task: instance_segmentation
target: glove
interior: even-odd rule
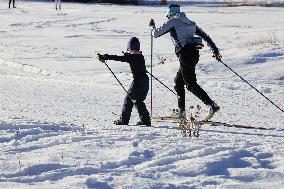
[[[109,59],[107,58],[108,54],[104,54],[104,55],[98,53],[98,55],[97,53],[98,57],[99,61],[100,61],[104,63],[105,61],[105,60]]]
[[[213,52],[213,56],[217,61],[221,61],[222,57],[222,55],[218,52],[220,51],[215,51]]]
[[[151,19],[149,23],[149,26],[153,28],[155,28],[155,23],[153,19]]]

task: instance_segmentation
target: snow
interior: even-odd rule
[[[61,11],[55,11],[53,2],[41,2],[19,1],[16,9],[7,9],[7,2],[2,1],[0,11],[1,16],[0,41],[0,150],[0,188],[178,188],[284,188],[284,114],[243,82],[223,65],[212,58],[208,46],[201,50],[200,62],[197,66],[198,82],[221,107],[221,111],[216,114],[214,121],[224,122],[228,125],[244,125],[267,128],[266,130],[204,125],[200,129],[200,137],[182,137],[178,123],[153,123],[153,127],[133,126],[139,120],[137,111],[133,110],[131,121],[132,126],[116,126],[111,123],[119,117],[111,112],[120,113],[125,94],[104,64],[100,63],[96,58],[96,53],[120,54],[126,47],[128,39],[132,36],[138,36],[150,71],[150,35],[147,22],[153,17],[160,26],[165,20],[165,7],[103,5],[89,4],[63,3]],[[246,79],[254,86],[283,109],[284,105],[284,41],[283,8],[271,7],[204,7],[186,5],[181,9],[211,36],[221,50],[223,61]],[[154,40],[154,61],[153,74],[173,89],[173,80],[178,69],[178,61],[174,54],[174,49],[168,35]],[[169,114],[172,108],[176,108],[176,97],[154,80],[153,115],[157,116]],[[109,61],[109,65],[127,88],[132,78],[128,64]],[[196,106],[200,104],[199,118],[204,117],[209,108],[187,91],[186,102],[188,116],[197,112]],[[165,64],[158,64],[159,60],[158,56],[165,58]],[[145,102],[150,108],[150,95]]]

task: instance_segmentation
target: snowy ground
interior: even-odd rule
[[[214,119],[232,125],[246,125],[269,128],[266,130],[246,129],[220,126],[216,127],[205,125],[201,127],[199,138],[182,137],[178,125],[173,123],[153,123],[153,127],[125,126],[116,126],[111,123],[119,117],[111,113],[119,113],[125,95],[105,66],[96,59],[96,53],[120,54],[126,47],[126,43],[132,35],[140,38],[142,48],[148,65],[150,64],[150,34],[147,26],[150,19],[154,18],[159,26],[165,19],[165,7],[93,5],[83,4],[63,4],[62,12],[55,12],[53,3],[36,3],[19,1],[16,9],[7,9],[7,2],[1,2],[0,51],[0,179],[0,188],[284,188],[284,115],[277,109],[221,64],[215,61],[207,47],[202,50],[197,72],[199,82],[213,99],[221,106],[221,110]],[[284,105],[284,39],[283,8],[245,7],[226,8],[210,7],[183,7],[183,10],[205,30],[209,33],[220,49],[226,63],[234,69],[283,109]],[[173,89],[173,80],[179,65],[168,35],[154,40],[154,75]],[[154,101],[153,115],[167,115],[176,105],[176,97],[154,81]],[[108,61],[110,66],[126,87],[131,81],[131,74],[127,64]],[[187,107],[201,105],[200,117],[206,115],[208,108],[187,91]],[[135,124],[139,117],[135,109],[130,123]],[[158,65],[159,60],[158,56],[166,59],[165,64]],[[150,97],[145,101],[150,108]]]

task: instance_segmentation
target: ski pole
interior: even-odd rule
[[[152,69],[153,65],[152,66],[153,62],[153,29],[151,29],[151,55],[150,59],[151,63],[151,83],[150,81],[151,85],[151,93],[150,91],[151,95],[151,99],[150,101],[151,105],[150,106],[151,116],[152,118],[153,110],[153,89],[152,85],[153,87],[152,80],[152,76],[153,78],[152,72],[153,74],[152,70],[153,71]],[[148,70],[147,72],[149,73]]]
[[[281,111],[284,112],[284,110],[282,109],[271,100],[258,90],[247,81],[241,76],[237,73],[231,68],[221,60],[218,61],[220,62],[233,72],[235,74],[245,82],[257,92],[265,98],[272,104],[276,107]]]
[[[106,65],[109,70],[115,78],[126,93],[127,95],[135,105],[136,101],[137,100],[132,99],[128,92],[120,81],[116,76],[112,70],[111,69],[106,62],[107,61],[100,61],[102,62]]]
[[[146,71],[149,75],[150,73],[151,78],[152,77],[165,87],[174,94],[178,96],[176,92],[175,92],[167,86],[157,78],[147,70]]]

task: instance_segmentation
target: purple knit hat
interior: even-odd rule
[[[140,51],[140,43],[138,38],[134,37],[132,37],[128,42],[127,46],[127,50],[133,50]]]

